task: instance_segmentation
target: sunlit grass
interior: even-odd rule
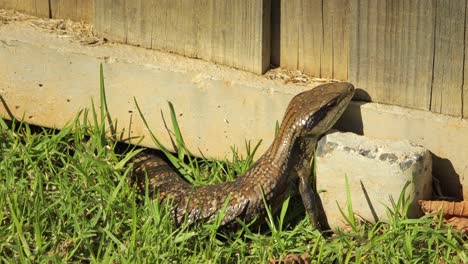
[[[260,230],[241,222],[241,228],[236,231],[219,231],[217,222],[194,227],[174,226],[170,214],[171,204],[154,202],[147,195],[139,196],[130,182],[131,168],[125,165],[139,150],[116,142],[115,137],[106,137],[109,133],[109,120],[104,107],[105,101],[101,98],[101,107],[82,112],[62,130],[34,128],[17,121],[7,122],[0,119],[0,261],[8,263],[48,262],[153,263],[191,263],[218,262],[265,263],[272,259],[281,259],[290,253],[301,254],[307,251],[309,261],[315,263],[377,262],[406,263],[459,263],[468,262],[466,237],[427,216],[419,219],[407,219],[404,214],[407,199],[403,196],[388,210],[390,217],[389,223],[358,224],[353,216],[351,200],[350,206],[342,211],[348,218],[352,227],[348,233],[338,231],[331,237],[326,237],[312,228],[301,207],[292,203],[293,199],[288,199],[283,205],[278,215],[267,214],[266,224]],[[232,147],[233,156],[224,162],[194,158],[186,148],[175,118],[175,110],[171,104],[171,119],[177,150],[175,154],[162,150],[188,180],[196,184],[211,184],[231,179],[246,170],[252,163],[257,146],[248,149],[246,157],[239,157],[237,149]],[[289,215],[300,216],[294,221],[290,221]],[[103,82],[100,94],[104,94]]]

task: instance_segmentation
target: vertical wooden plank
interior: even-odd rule
[[[296,69],[317,77],[321,77],[321,70],[322,60],[321,56],[323,41],[323,33],[322,0],[281,0],[281,36],[280,44],[281,48],[280,55],[281,66],[290,69]]]
[[[365,97],[370,97],[372,101],[405,106],[415,108],[428,110],[430,105],[430,96],[431,92],[434,39],[435,0],[395,0],[391,1],[379,0],[351,0],[350,46],[349,57],[349,80],[366,92]]]
[[[167,22],[166,18],[167,14],[166,1],[164,0],[154,0],[154,13],[152,14],[153,18],[152,29],[152,49],[158,49],[167,50],[166,43],[167,43],[166,38]]]
[[[61,10],[61,0],[51,0],[49,1],[50,5],[50,17],[53,18],[59,18],[59,17],[61,13],[60,8]]]
[[[169,51],[190,57],[200,58],[261,74],[269,67],[270,55],[270,16],[270,0],[244,1],[240,0],[228,1],[204,0],[196,2],[184,0],[158,0],[154,2],[155,6],[153,15],[152,48]]]
[[[76,20],[77,14],[76,16],[77,8],[77,1],[79,0],[52,0],[50,1],[51,5],[51,12],[52,18],[59,18]]]
[[[94,0],[50,0],[51,9],[51,17],[61,19],[70,19],[76,21],[82,21],[90,23],[94,22],[93,21],[94,7]]]
[[[48,0],[48,1],[50,4],[50,17],[53,18],[58,18],[58,14],[60,13],[59,9],[61,8],[60,5],[60,1],[62,0]]]
[[[214,5],[217,0],[200,0],[198,5],[194,6],[193,10],[194,14],[193,15],[195,20],[193,28],[196,47],[193,57],[198,58],[203,58],[210,61],[213,61],[213,40],[214,31],[211,27],[213,24],[214,14]],[[197,15],[204,13],[208,14],[210,15]]]
[[[275,66],[280,66],[280,55],[281,47],[280,43],[281,35],[281,0],[271,0],[271,64]]]
[[[261,9],[263,16],[259,22],[259,28],[258,30],[262,32],[261,35],[261,41],[259,49],[260,49],[260,63],[259,68],[262,70],[258,73],[263,73],[268,70],[271,66],[271,36],[271,31],[272,27],[271,26],[272,20],[271,16],[272,12],[271,7],[272,9],[272,4],[271,0],[265,0],[260,3],[262,4]]]
[[[16,9],[17,1],[19,0],[0,0],[0,8],[5,9],[15,10]]]
[[[287,5],[285,0],[281,0],[281,15],[280,30],[281,34],[280,39],[280,44],[281,48],[280,53],[280,66],[285,68],[292,69],[298,69],[299,53],[300,34],[298,31],[299,24],[298,23],[298,15],[300,8],[298,1],[290,1]]]
[[[468,52],[468,42],[466,38],[467,35],[468,37],[468,3],[465,7],[465,34],[464,47],[465,51],[464,56],[464,74],[463,91],[462,89],[463,97],[462,96],[463,103],[462,101],[463,108],[463,112],[462,114],[463,118],[468,118],[468,57],[466,53]]]
[[[461,116],[462,110],[462,95],[464,72],[463,74],[465,31],[465,10],[466,0],[436,0],[436,18],[434,60],[434,75],[432,91],[431,111],[450,115]]]
[[[25,13],[34,15],[35,13],[35,1],[37,0],[16,0],[16,4],[14,9],[17,11],[23,12]]]
[[[299,15],[297,23],[299,23],[298,32],[299,36],[298,59],[298,69],[304,72],[318,77],[322,77],[322,65],[326,65],[327,61],[322,56],[322,51],[324,40],[323,8],[323,1],[313,0],[305,0],[298,4],[299,10]],[[285,4],[288,5],[289,1]],[[285,16],[284,19],[288,19]]]
[[[45,18],[49,18],[49,1],[47,0],[35,0],[35,5],[34,9],[35,9],[33,14],[36,16]]]
[[[93,23],[94,13],[94,0],[78,0],[77,3],[77,11],[75,20],[79,21],[83,21],[89,23]]]
[[[78,21],[92,22],[94,0],[24,0],[0,0],[0,8],[11,9],[15,10],[40,17],[51,18],[66,18]]]
[[[289,1],[283,0],[281,3],[280,48],[280,65],[288,69],[299,70],[317,77],[339,79],[347,80],[348,67],[349,33],[348,27],[349,21],[349,0],[332,0],[328,1],[316,0],[295,0]]]
[[[115,41],[123,43],[126,43],[127,39],[127,29],[126,6],[126,0],[111,0],[111,16],[110,37]]]
[[[134,45],[140,45],[141,41],[141,34],[140,30],[141,24],[141,1],[143,0],[132,0],[134,1],[129,1],[126,5],[126,11],[125,15],[127,20],[127,43]]]
[[[213,31],[212,38],[212,52],[211,56],[214,61],[260,74],[264,72],[269,66],[270,56],[270,16],[269,18],[271,4],[270,0],[243,1],[238,0],[234,1],[214,1],[212,13],[213,17],[212,23],[210,27]]]
[[[228,60],[232,58],[231,49],[231,34],[226,34],[230,31],[228,21],[231,21],[233,13],[226,11],[228,10],[232,10],[233,6],[228,5],[234,3],[227,1],[213,1],[213,8],[210,15],[213,17],[212,22],[209,26],[212,32],[213,32],[211,41],[212,45],[212,49],[211,60],[216,61],[222,64],[229,65],[230,61]]]
[[[94,0],[93,25],[93,29],[94,33],[98,33],[102,35],[104,35],[103,25],[104,21],[104,15],[105,15],[103,6],[104,0]]]
[[[167,50],[179,54],[184,55],[184,46],[186,42],[186,33],[184,27],[184,19],[192,19],[187,16],[188,12],[187,12],[189,8],[185,5],[185,0],[169,0],[165,1],[166,23],[166,46]]]
[[[197,41],[197,34],[196,29],[197,31],[196,25],[198,18],[198,14],[194,13],[195,9],[192,4],[189,8],[186,3],[181,3],[184,11],[183,18],[179,17],[178,22],[181,30],[180,39],[183,40],[182,44],[180,49],[182,54],[188,57],[196,57]],[[202,4],[202,0],[196,3],[198,4]],[[184,2],[184,0],[181,0],[181,2]],[[178,41],[179,39],[175,40]]]
[[[114,0],[110,6],[106,0],[97,0],[95,18],[96,32],[115,41],[124,42],[128,41],[133,44],[149,46],[155,49],[159,49],[191,57],[200,58],[208,60],[260,74],[270,67],[270,0],[254,0],[250,1],[236,0],[225,0],[221,1],[209,0],[192,1],[184,0],[140,0],[136,1],[124,0]],[[110,30],[106,31],[107,19],[99,14],[107,10],[111,9],[110,20]]]
[[[126,14],[127,24],[127,43],[134,45],[147,47],[150,48],[151,46],[151,28],[152,26],[151,15],[148,11],[148,9],[151,13],[151,6],[150,7],[152,1],[144,0],[136,0],[132,1],[128,1],[126,4]]]
[[[322,17],[322,43],[320,46],[320,73],[319,77],[329,79],[333,78],[333,55],[334,49],[333,45],[334,27],[335,26],[334,19],[335,18],[334,11],[334,0],[327,1],[323,1],[321,11],[320,13]]]
[[[348,31],[349,1],[345,0],[331,0],[329,1],[323,1],[323,44],[321,50],[321,72],[320,77],[325,78],[347,80],[348,54]]]
[[[111,30],[112,6],[112,0],[93,0],[95,1],[94,10],[94,19],[93,17],[94,25],[94,30],[96,34],[98,34],[103,37],[108,38],[110,37]]]
[[[349,18],[350,0],[335,0],[331,1],[326,1],[323,3],[330,3],[326,6],[329,10],[332,15],[332,42],[331,44],[333,49],[332,58],[333,58],[332,65],[333,63],[332,77],[333,79],[344,80],[348,80],[348,63],[349,41]],[[328,12],[324,11],[324,15],[328,14]],[[328,15],[325,17],[329,17]]]
[[[162,3],[165,4],[161,6],[161,11],[163,12],[164,24],[165,28],[163,33],[165,50],[176,53],[179,51],[179,47],[174,39],[178,38],[175,36],[180,33],[179,25],[178,27],[177,22],[177,16],[175,13],[178,8],[178,0],[163,0]],[[181,16],[184,12],[180,12]]]

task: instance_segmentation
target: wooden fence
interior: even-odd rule
[[[55,18],[69,18],[94,23],[96,33],[111,40],[171,52],[215,62],[260,74],[269,68],[270,63],[292,70],[299,70],[316,77],[348,80],[360,88],[360,97],[364,99],[468,118],[468,77],[467,56],[465,56],[467,23],[467,0],[236,0],[49,0],[0,0],[0,8],[14,9],[40,16]]]
[[[0,8],[7,9],[11,9],[41,17],[70,19],[78,21],[82,21],[92,23],[94,16],[94,0],[0,0]]]
[[[109,39],[154,49],[169,51],[189,57],[200,58],[218,63],[261,74],[269,68],[270,24],[270,5],[261,0],[229,0],[225,1],[213,0],[157,0],[95,0],[95,13],[100,15],[95,16],[94,24],[97,32],[103,36]]]

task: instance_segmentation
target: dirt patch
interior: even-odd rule
[[[274,80],[281,80],[285,83],[293,83],[299,85],[309,85],[311,84],[337,82],[337,80],[328,79],[320,78],[316,78],[309,75],[305,74],[300,71],[296,70],[290,70],[282,68],[275,68],[277,69],[272,69],[265,73],[264,76],[269,79]]]

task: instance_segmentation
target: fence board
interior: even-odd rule
[[[90,23],[94,22],[93,21],[93,15],[94,9],[93,5],[95,0],[50,0],[51,12],[51,17],[54,18],[69,19],[77,21],[82,21]],[[43,0],[35,0],[37,1],[48,2]]]
[[[350,17],[350,0],[333,0],[334,5],[335,15],[333,21],[334,21],[333,40],[333,46],[334,50],[333,61],[334,66],[333,75],[334,79],[344,80],[348,80],[349,51],[349,35]]]
[[[280,47],[281,45],[280,56],[280,66],[290,69],[296,69],[320,78],[321,50],[323,33],[322,16],[322,1],[312,0],[313,1],[290,0],[286,1],[282,0],[281,3]]]
[[[281,48],[280,44],[281,30],[281,0],[271,0],[271,55],[270,53],[271,59],[271,64],[275,66],[280,66],[280,54]]]
[[[437,0],[436,5],[435,47],[434,54],[434,71],[431,102],[431,111],[446,114],[460,116],[462,111],[462,94],[464,73],[463,72],[464,56],[465,10],[466,0]]]
[[[435,0],[421,0],[368,1],[351,0],[351,11],[349,80],[367,92],[373,101],[401,105],[409,107],[428,110],[430,105],[434,43],[434,32]]]
[[[35,11],[34,15],[40,17],[49,18],[51,14],[50,15],[50,10],[49,1],[40,0],[36,0],[35,5]]]
[[[280,46],[280,66],[295,70],[299,70],[316,77],[339,79],[346,80],[348,68],[348,50],[349,0],[332,0],[328,1],[314,0],[302,1],[304,0],[282,0],[280,12],[280,44],[272,44]]]
[[[135,0],[127,2],[126,10],[127,14],[127,27],[128,25],[127,42],[130,44],[141,46],[147,48],[152,48],[152,26],[153,20],[151,15],[153,11],[153,2],[151,1]]]
[[[152,36],[152,47],[150,48],[154,48],[158,47],[161,49],[167,50],[166,43],[166,32],[165,32],[167,27],[166,24],[166,14],[162,11],[164,8],[165,4],[163,0],[158,0],[160,1],[154,1],[153,17]]]
[[[198,1],[178,0],[141,0],[137,1],[123,0],[115,0],[110,3],[106,0],[96,0],[96,31],[102,35],[116,41],[146,46],[150,44],[152,48],[177,53],[185,56],[199,58],[258,73],[262,73],[269,67],[270,55],[270,0],[255,0],[249,1],[237,0],[233,1],[205,0]],[[110,19],[100,18],[101,12],[107,9],[111,11]],[[151,38],[147,35],[151,31]]]
[[[468,57],[465,53],[464,56],[464,76],[463,89],[462,91],[463,95],[462,100],[463,100],[462,104],[463,106],[462,113],[462,117],[464,118],[468,118]],[[466,37],[468,33],[468,20],[466,16],[467,16],[468,8],[468,3],[465,7],[465,41],[464,45],[465,49],[465,52],[468,51],[468,42],[466,39]]]
[[[107,8],[111,8],[112,11],[111,16],[111,24],[110,26],[112,34],[112,40],[123,43],[127,43],[127,35],[128,31],[127,24],[126,0],[111,0],[111,7],[105,7]]]
[[[14,10],[16,5],[16,1],[18,0],[0,0],[0,8],[7,9],[9,9]]]
[[[17,0],[16,3],[15,10],[35,15],[36,12],[35,5],[36,0]]]
[[[37,16],[42,17],[49,17],[49,4],[47,0],[0,0],[0,8],[9,9],[18,11]]]
[[[77,21],[84,21],[89,23],[93,23],[93,13],[94,9],[93,6],[94,0],[23,0],[0,0],[0,8],[15,10],[40,17],[51,18],[56,18],[71,19]]]
[[[323,1],[323,19],[324,23],[323,46],[321,70],[321,77],[343,80],[347,80],[348,76],[348,61],[349,39],[349,0],[330,0],[328,1]]]
[[[95,32],[105,37],[110,35],[111,33],[111,27],[112,9],[107,7],[112,6],[112,0],[95,0],[94,5],[94,28]]]

